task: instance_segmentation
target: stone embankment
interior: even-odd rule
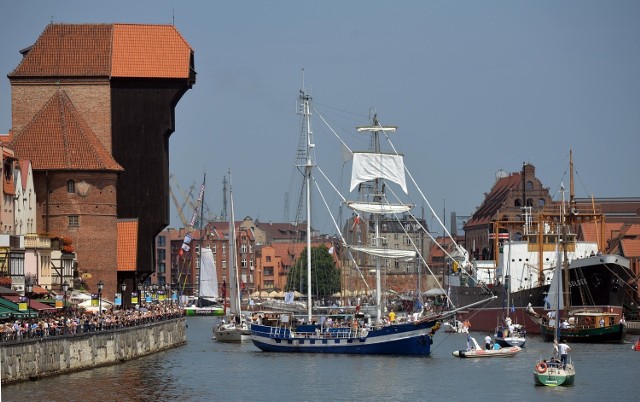
[[[85,333],[74,335],[27,339],[18,341],[4,342],[0,346],[1,382],[4,384],[37,379],[43,377],[72,372],[119,363],[186,344],[186,324],[184,316],[162,321],[104,331]]]

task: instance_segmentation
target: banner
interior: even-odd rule
[[[122,306],[122,294],[120,293],[115,293],[114,301],[114,305],[117,306]]]
[[[28,298],[26,297],[20,297],[19,301],[18,306],[19,311],[28,311]]]
[[[63,309],[64,307],[64,303],[63,296],[61,295],[56,295],[55,298],[55,308],[58,309]]]
[[[138,293],[136,292],[132,292],[131,295],[131,303],[134,304],[138,304]]]
[[[99,307],[99,296],[96,294],[92,294],[91,297],[91,306],[95,307]]]

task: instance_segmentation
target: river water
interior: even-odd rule
[[[640,400],[640,352],[632,351],[630,343],[605,345],[572,344],[571,356],[577,369],[575,387],[537,387],[533,385],[533,370],[537,358],[550,355],[551,344],[542,342],[536,335],[530,337],[524,350],[513,358],[463,359],[453,357],[451,352],[466,347],[466,336],[462,334],[449,334],[439,331],[434,338],[431,357],[362,356],[299,354],[275,354],[258,351],[250,342],[241,344],[222,344],[210,339],[215,318],[209,317],[187,318],[187,345],[118,365],[11,385],[2,385],[1,401],[277,401],[358,401],[381,400],[396,401],[457,400],[472,401],[568,401]],[[481,343],[486,334],[471,333]]]

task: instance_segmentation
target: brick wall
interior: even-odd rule
[[[36,171],[34,175],[34,186],[36,191],[38,219],[37,226],[40,233],[48,232],[49,234],[71,238],[77,255],[79,273],[89,273],[90,277],[86,279],[87,290],[94,293],[98,291],[96,285],[101,279],[105,284],[103,294],[106,299],[112,300],[117,288],[117,257],[116,252],[117,240],[116,185],[117,174],[113,173],[53,172],[44,172]],[[78,216],[79,227],[69,227],[69,215]],[[67,180],[75,180],[75,193],[67,192]],[[47,188],[49,193],[47,198]]]
[[[13,80],[12,85],[12,128],[15,133],[19,132],[27,125],[50,98],[59,90],[65,91],[82,117],[107,150],[111,152],[112,147],[111,136],[111,95],[109,82],[105,80],[92,81],[62,80],[58,83],[42,82],[36,80],[22,81]]]

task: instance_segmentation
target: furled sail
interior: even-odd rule
[[[376,203],[354,202],[347,202],[347,206],[352,209],[359,212],[375,214],[394,214],[403,213],[409,211],[414,206],[407,204],[388,204]]]
[[[373,153],[355,152],[353,155],[353,161],[350,191],[353,191],[360,183],[380,178],[389,180],[398,184],[406,194],[407,190],[404,169],[403,156],[395,154]]]
[[[410,250],[382,248],[376,247],[354,246],[348,246],[348,248],[354,251],[367,253],[366,254],[378,257],[387,258],[409,260],[413,259],[417,256],[415,250]]]

